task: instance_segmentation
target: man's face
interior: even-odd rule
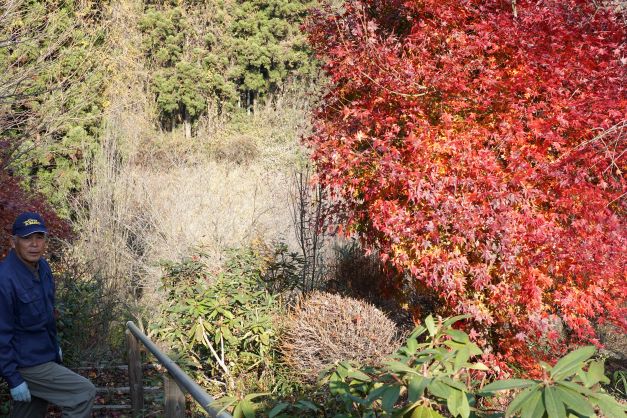
[[[43,255],[46,248],[46,237],[44,233],[34,233],[24,237],[13,237],[13,247],[20,259],[34,267]]]

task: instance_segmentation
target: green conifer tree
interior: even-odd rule
[[[310,76],[315,68],[304,37],[300,30],[300,25],[312,3],[308,0],[289,1],[281,0],[245,0],[237,2],[229,2],[222,0],[198,0],[194,1],[156,1],[148,5],[140,24],[140,30],[145,34],[144,49],[153,71],[152,86],[162,127],[171,130],[183,122],[187,136],[191,136],[191,126],[210,106],[221,112],[231,112],[238,107],[250,110],[256,100],[280,93],[288,83]]]
[[[105,104],[101,98],[105,76],[102,50],[105,43],[105,34],[100,26],[103,9],[101,4],[77,4],[72,1],[4,0],[2,10],[11,12],[0,26],[0,39],[8,40],[0,48],[0,83],[3,87],[2,114],[0,122],[3,147],[3,167],[21,175],[26,181],[25,186],[44,193],[63,216],[70,216],[68,197],[79,190],[85,182],[87,170],[85,157],[93,152],[99,136],[101,112]]]

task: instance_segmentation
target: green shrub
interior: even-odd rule
[[[466,333],[451,327],[465,315],[436,322],[430,315],[410,336],[405,344],[381,367],[364,366],[343,362],[328,371],[321,381],[322,387],[306,399],[290,403],[280,402],[267,414],[271,418],[300,416],[367,417],[405,417],[409,418],[450,416],[466,418],[481,416],[518,416],[539,418],[596,416],[598,412],[607,417],[624,417],[626,409],[603,391],[600,385],[605,379],[602,362],[590,359],[595,351],[594,347],[583,347],[565,356],[552,367],[544,365],[545,375],[543,380],[515,379],[494,382],[482,388],[481,384],[489,372],[489,368],[475,359],[483,353]],[[526,388],[513,399],[507,411],[481,410],[481,397],[494,395],[497,391]]]
[[[611,382],[605,375],[603,361],[591,359],[596,351],[595,346],[586,346],[573,351],[562,358],[552,367],[545,363],[541,363],[544,375],[541,380],[521,379],[512,379],[494,382],[484,387],[480,393],[485,394],[491,394],[498,391],[525,388],[511,402],[505,414],[507,416],[538,417],[596,416],[596,409],[600,410],[603,416],[620,418],[625,417],[627,409],[616,401],[601,388],[600,384]]]
[[[265,290],[259,279],[263,262],[251,251],[239,251],[231,254],[220,274],[210,273],[198,256],[175,263],[164,263],[163,292],[165,297],[161,307],[161,315],[153,321],[150,327],[154,336],[179,357],[183,364],[195,377],[198,382],[211,389],[219,389],[222,393],[237,394],[267,389],[271,385],[275,352],[276,331],[273,323],[279,307],[276,299]]]
[[[87,273],[88,267],[85,262],[75,260],[73,254],[64,254],[63,260],[53,263],[56,280],[56,306],[58,313],[57,328],[63,353],[63,362],[72,366],[82,363],[100,363],[111,361],[116,355],[116,350],[123,350],[124,339],[121,333],[114,337],[113,331],[123,328],[119,326],[128,316],[125,311],[123,301],[119,294],[107,286],[106,281],[97,274]]]
[[[611,382],[611,387],[613,392],[624,398],[627,397],[627,370],[615,370],[612,374]]]

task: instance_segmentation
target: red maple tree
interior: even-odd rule
[[[72,232],[68,221],[60,218],[40,194],[30,192],[26,192],[20,185],[19,179],[13,176],[6,170],[0,170],[0,260],[9,252],[10,244],[11,228],[16,216],[23,211],[33,211],[41,214],[45,221],[50,234],[55,238],[66,239],[71,239]]]
[[[349,0],[341,11],[322,10],[310,20],[307,30],[332,84],[315,116],[315,132],[305,141],[311,146],[321,182],[337,199],[337,221],[350,233],[358,234],[368,248],[379,250],[384,261],[411,275],[416,284],[434,289],[443,303],[443,314],[468,313],[474,318],[467,326],[476,340],[493,349],[487,360],[504,364],[513,362],[532,370],[539,360],[561,354],[569,345],[596,340],[595,325],[608,319],[627,329],[625,304],[627,243],[625,224],[625,164],[627,116],[625,26],[610,8],[588,0],[513,1],[509,0]]]

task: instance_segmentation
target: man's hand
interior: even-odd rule
[[[24,382],[14,388],[10,389],[11,396],[14,401],[25,402],[31,402],[31,395],[27,384],[28,383]]]

